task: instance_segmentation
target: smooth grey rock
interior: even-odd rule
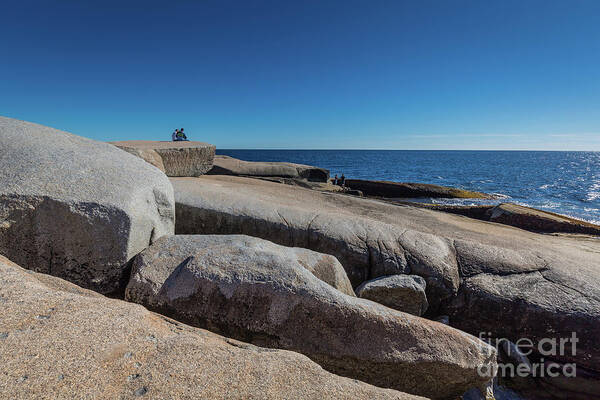
[[[196,177],[204,174],[212,168],[215,155],[215,146],[207,143],[194,141],[152,141],[133,140],[129,141],[109,142],[112,144],[128,152],[141,158],[160,169],[168,176],[173,177]]]
[[[4,399],[133,399],[135,392],[142,388],[146,389],[145,399],[305,399],[320,400],[330,398],[350,400],[359,399],[418,400],[423,398],[388,389],[377,388],[368,384],[329,373],[303,355],[289,351],[261,348],[188,326],[152,312],[139,305],[108,298],[51,276],[28,272],[0,256],[0,291],[7,301],[0,311],[1,327],[12,333],[0,343],[0,396]],[[49,304],[54,307],[51,319],[42,324],[30,316],[47,312]],[[155,342],[150,343],[144,338],[154,336]],[[15,383],[27,376],[25,384]]]
[[[428,304],[425,292],[426,282],[422,277],[413,275],[391,275],[377,278],[363,283],[356,290],[357,296],[377,302],[391,308],[419,316],[423,315],[427,309]]]
[[[284,245],[308,248],[335,256],[344,266],[353,285],[384,275],[405,274],[419,275],[427,281],[428,312],[432,315],[448,315],[453,326],[478,336],[482,332],[491,332],[493,337],[506,338],[514,342],[523,337],[539,342],[543,338],[567,339],[576,331],[578,339],[576,355],[559,355],[555,361],[562,363],[576,362],[582,377],[590,382],[584,389],[600,383],[600,299],[600,241],[595,238],[542,235],[507,226],[411,206],[316,191],[240,177],[204,176],[197,179],[171,179],[176,193],[177,213],[176,232],[207,234],[245,234],[260,237]]]
[[[248,178],[206,175],[200,178],[171,178],[176,193],[177,213],[176,234],[245,234],[262,238],[287,246],[308,248],[323,253],[334,255],[344,267],[353,286],[379,276],[410,273],[424,277],[427,282],[428,299],[440,299],[449,298],[457,292],[460,282],[457,262],[451,241],[416,229],[406,229],[393,223],[383,222],[359,212],[353,214],[351,205],[358,202],[379,207],[382,203],[372,200],[321,192]],[[396,212],[399,206],[388,205],[390,211]]]
[[[239,160],[228,156],[218,155],[214,159],[214,167],[207,173],[210,175],[231,175],[244,176],[267,177],[296,178],[304,179],[315,182],[328,182],[329,178],[329,170],[317,167],[299,164],[283,162],[254,162]]]
[[[54,275],[103,293],[109,293],[121,288],[129,260],[160,236],[174,233],[174,203],[172,187],[164,174],[141,160],[109,145],[36,124],[0,117],[0,252],[29,269]]]
[[[444,325],[393,310],[373,302],[346,295],[317,278],[297,261],[295,253],[286,248],[261,239],[244,236],[207,235],[187,236],[176,235],[162,238],[137,256],[134,261],[131,279],[126,291],[126,299],[138,303],[187,323],[262,346],[292,350],[305,354],[329,371],[376,385],[434,398],[446,398],[461,394],[471,387],[485,383],[490,377],[480,376],[478,366],[494,371],[496,354],[492,347],[469,335]]]

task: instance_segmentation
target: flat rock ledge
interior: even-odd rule
[[[170,177],[195,177],[200,176],[206,173],[212,168],[215,155],[215,146],[207,143],[194,141],[143,141],[134,140],[130,141],[109,142],[112,144],[126,151],[143,159],[158,168]]]
[[[220,155],[216,155],[214,161],[214,167],[207,173],[210,175],[227,175],[257,177],[269,177],[290,178],[303,179],[313,182],[328,182],[329,178],[329,170],[317,167],[307,165],[284,162],[253,162],[236,159],[228,156]]]
[[[567,216],[510,203],[503,203],[491,209],[488,213],[490,221],[514,226],[531,231],[545,233],[569,233],[586,234],[600,236],[600,226],[588,222],[575,219]]]
[[[491,199],[495,197],[484,193],[455,188],[423,183],[411,183],[383,181],[352,179],[346,179],[345,186],[351,189],[361,191],[364,195],[369,196],[389,198],[418,198],[422,197],[439,198],[468,198]]]
[[[378,387],[329,373],[305,356],[290,351],[261,348],[183,324],[169,318],[151,312],[139,305],[108,298],[55,277],[28,271],[0,256],[0,397],[14,400],[91,398],[98,399],[258,399],[377,399],[416,400],[424,398]]]
[[[541,233],[566,234],[574,234],[600,236],[600,226],[589,222],[576,219],[563,215],[533,208],[511,203],[502,203],[498,205],[480,205],[474,206],[427,204],[403,202],[403,204],[461,215],[476,219],[508,225],[533,232]]]

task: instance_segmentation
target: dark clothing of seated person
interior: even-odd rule
[[[177,130],[176,128],[175,132],[172,135],[172,140],[175,141],[188,141],[187,137],[186,136],[183,131],[184,131],[183,127],[181,130]]]

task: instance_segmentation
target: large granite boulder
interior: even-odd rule
[[[413,275],[393,275],[376,278],[363,283],[356,289],[356,293],[359,297],[375,301],[388,307],[411,314],[419,316],[423,315],[427,309],[428,305],[425,291],[426,283],[422,277]]]
[[[141,306],[107,298],[54,277],[27,271],[0,256],[0,397],[8,399],[71,399],[75,398],[118,399],[148,398],[153,399],[322,399],[326,398],[353,399],[416,399],[420,397],[380,388],[329,373],[303,355],[287,351],[261,348],[191,327],[149,311]]]
[[[164,174],[141,160],[109,145],[36,124],[0,117],[0,252],[27,268],[61,277],[85,287],[104,293],[111,293],[123,287],[126,282],[129,260],[160,236],[174,233],[174,203],[172,187]]]
[[[328,182],[329,178],[329,171],[325,169],[306,165],[283,162],[253,162],[236,159],[228,156],[218,155],[214,159],[214,167],[207,173],[210,175],[231,175],[261,177],[275,177],[304,179],[315,182]]]
[[[261,346],[292,350],[305,354],[329,371],[376,385],[434,398],[449,398],[463,393],[471,387],[478,387],[490,380],[490,376],[481,376],[479,372],[494,371],[496,353],[494,349],[476,338],[447,326],[392,310],[376,303],[343,294],[314,276],[296,260],[296,254],[287,248],[256,238],[245,236],[204,235],[186,236],[177,235],[162,238],[137,256],[133,265],[132,276],[126,291],[126,298],[184,322]]]
[[[364,195],[391,198],[417,198],[421,197],[438,198],[493,198],[493,196],[484,193],[430,184],[367,180],[353,179],[345,179],[345,186],[352,189],[361,191]]]
[[[132,140],[128,141],[110,142],[114,145],[136,156],[141,158],[160,169],[168,176],[173,177],[194,177],[202,175],[209,171],[212,167],[215,154],[215,146],[207,143],[194,141],[154,141]]]
[[[588,385],[577,385],[585,393],[600,393],[586,388],[600,382],[600,288],[600,241],[594,238],[541,235],[512,227],[426,209],[330,193],[323,193],[301,188],[236,177],[203,176],[197,179],[171,179],[175,189],[177,220],[176,232],[204,234],[245,234],[260,237],[284,245],[308,248],[335,256],[345,268],[354,286],[383,275],[406,274],[418,275],[426,279],[429,307],[426,315],[450,315],[450,324],[477,336],[482,332],[490,332],[492,336],[506,338],[514,342],[523,337],[538,341],[545,337],[566,340],[576,331],[578,339],[576,355],[559,355],[545,358],[561,363],[576,361],[580,379],[587,379]],[[559,379],[548,379],[548,384],[563,388],[569,385]]]

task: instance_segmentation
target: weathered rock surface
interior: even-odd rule
[[[141,306],[107,298],[51,276],[28,272],[0,256],[0,397],[8,399],[71,399],[75,398],[116,399],[148,398],[153,399],[323,399],[327,398],[354,399],[416,399],[421,398],[330,374],[303,355],[287,351],[261,348],[191,327],[149,311]]]
[[[563,363],[576,360],[578,367],[592,383],[600,381],[600,281],[600,241],[594,238],[563,237],[537,234],[507,226],[426,209],[316,191],[244,178],[206,176],[196,179],[172,179],[176,194],[177,212],[177,233],[240,233],[264,238],[284,245],[302,247],[333,255],[343,264],[354,286],[382,275],[405,274],[418,275],[426,279],[430,315],[448,314],[452,325],[475,335],[484,332],[516,342],[521,336],[539,340],[544,337],[566,339],[575,331],[579,340],[576,356],[565,355],[556,357],[555,361]]]
[[[173,177],[196,177],[205,174],[212,168],[215,155],[215,146],[207,143],[194,141],[151,141],[134,140],[130,141],[110,142],[114,145],[128,152],[141,158],[160,169],[168,176]]]
[[[558,398],[579,399],[600,399],[599,345],[593,340],[593,336],[598,337],[599,330],[600,300],[594,287],[598,287],[597,264],[594,271],[578,271],[578,278],[569,275],[567,271],[562,271],[553,266],[535,271],[493,274],[488,272],[478,272],[467,278],[458,296],[448,307],[452,325],[464,330],[485,332],[489,328],[495,337],[504,338],[514,341],[524,338],[531,340],[535,346],[533,353],[536,358],[542,357],[547,365],[553,362],[559,363],[559,376],[555,378],[547,377],[542,378],[542,383],[530,383],[540,398],[554,398],[557,391],[562,395]],[[562,376],[563,364],[576,363],[577,377],[571,378]],[[548,353],[541,355],[538,346],[549,339],[544,348]],[[571,339],[575,334],[576,344],[569,340],[561,349],[560,340]],[[587,278],[592,280],[584,286],[577,281]]]
[[[136,157],[131,156],[112,146],[39,125],[0,116],[0,252],[26,268],[54,275],[103,293],[109,293],[119,289],[127,278],[127,262],[159,236],[174,233],[174,203],[172,187],[164,174]]]
[[[386,387],[435,398],[449,398],[463,393],[472,386],[480,386],[491,378],[479,376],[478,365],[494,369],[496,353],[494,349],[476,338],[447,326],[392,310],[376,303],[343,294],[314,276],[296,260],[296,253],[276,244],[247,236],[200,235],[192,236],[177,236],[162,238],[137,256],[134,262],[131,279],[126,291],[126,298],[184,322],[261,346],[279,348],[301,352],[332,372],[364,381],[382,387]]]
[[[419,316],[423,315],[427,309],[428,304],[425,292],[426,284],[425,280],[421,276],[407,275],[392,275],[378,278],[365,282],[356,289],[356,293],[359,297],[371,300],[379,303],[391,308]]]
[[[535,232],[554,233],[574,233],[594,235],[600,236],[600,226],[558,214],[510,203],[503,203],[491,209],[488,213],[490,221],[510,225]]]
[[[448,187],[421,183],[410,183],[353,179],[345,179],[345,186],[351,189],[361,191],[364,195],[391,198],[416,198],[420,197],[441,198],[493,198],[489,194]]]
[[[301,178],[309,181],[322,182],[327,182],[329,178],[329,171],[325,169],[306,165],[283,162],[254,162],[239,160],[228,156],[220,155],[216,155],[214,161],[214,167],[207,173],[210,175],[228,175],[247,176],[270,177],[295,178]]]

